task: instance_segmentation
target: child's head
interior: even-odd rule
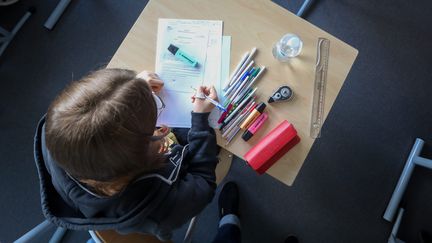
[[[105,69],[96,71],[81,79],[72,83],[58,95],[49,108],[46,118],[46,145],[51,155],[62,168],[77,179],[89,179],[99,181],[111,181],[121,177],[131,178],[158,168],[163,164],[162,154],[158,153],[160,142],[154,140],[152,136],[155,129],[157,117],[157,109],[151,89],[145,80],[137,78],[134,71],[119,69]]]

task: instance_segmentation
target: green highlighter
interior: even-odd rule
[[[170,52],[176,57],[182,61],[192,66],[192,67],[196,67],[198,64],[198,62],[191,56],[179,49],[178,47],[171,44],[170,44],[168,48],[169,52]]]

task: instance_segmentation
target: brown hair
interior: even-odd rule
[[[164,159],[162,154],[158,153],[160,142],[151,140],[156,125],[157,115],[157,108],[150,88],[145,80],[137,78],[135,72],[123,69],[103,69],[92,73],[80,80],[72,82],[69,86],[60,93],[49,107],[46,118],[46,145],[50,153],[59,166],[75,178],[82,180],[88,179],[103,182],[114,181],[119,178],[133,178],[140,174],[147,173],[162,166]]]

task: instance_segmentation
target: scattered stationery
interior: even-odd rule
[[[221,115],[217,121],[220,125],[220,129],[223,137],[227,140],[227,145],[234,138],[239,131],[247,129],[261,113],[262,111],[258,113],[253,112],[257,105],[255,101],[255,94],[258,88],[253,86],[262,75],[267,67],[263,66],[255,66],[255,62],[253,59],[258,49],[255,47],[250,51],[245,53],[225,83],[223,91],[224,91],[223,95],[225,99],[223,103],[225,110]],[[260,109],[262,109],[263,105],[259,104]],[[247,126],[242,125],[247,121]],[[253,113],[253,117],[249,116]]]

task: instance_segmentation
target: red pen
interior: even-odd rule
[[[220,125],[227,116],[231,110],[231,108],[234,106],[231,104],[229,104],[226,111],[224,112],[223,112],[218,121],[218,125],[219,123]]]
[[[246,130],[242,136],[243,140],[247,141],[261,128],[264,123],[268,118],[268,114],[266,113],[262,113],[250,127]]]

